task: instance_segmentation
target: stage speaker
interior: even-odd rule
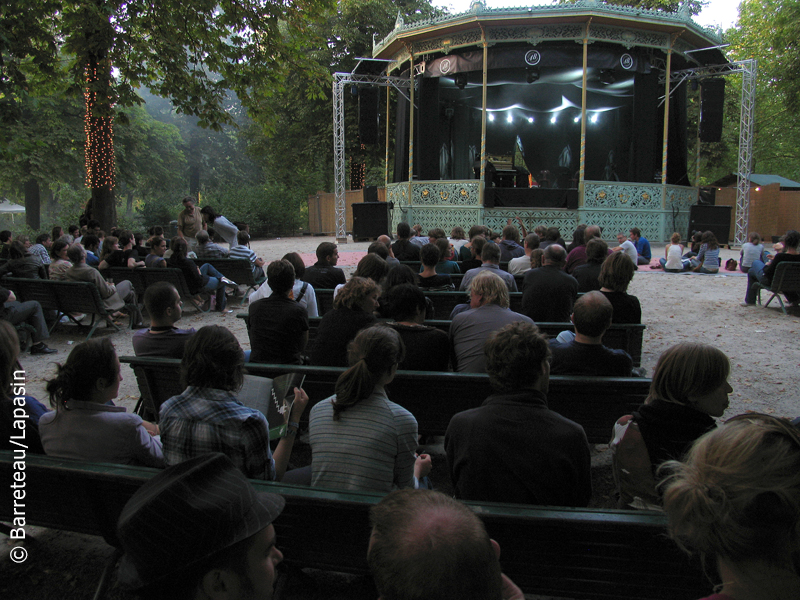
[[[701,104],[700,127],[700,142],[720,142],[723,124],[723,112],[725,89],[725,81],[721,78],[706,79],[701,81]]]
[[[378,141],[378,114],[379,88],[375,87],[359,87],[359,103],[358,107],[359,123],[359,137],[362,144],[376,144]]]
[[[362,193],[363,195],[363,202],[367,203],[371,203],[378,202],[378,190],[377,186],[365,186]]]
[[[693,231],[712,231],[720,245],[727,245],[729,241],[731,212],[732,206],[697,205],[692,205],[690,209],[689,229],[687,239],[690,239]]]
[[[389,207],[387,203],[383,202],[365,202],[352,204],[353,218],[353,237],[354,241],[366,238],[376,238],[382,235],[388,235],[389,227]]]

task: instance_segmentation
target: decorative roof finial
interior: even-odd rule
[[[692,16],[691,13],[691,9],[689,0],[684,0],[679,6],[678,12],[678,16],[679,16],[685,20],[691,20]]]
[[[398,9],[397,18],[395,24],[394,29],[399,29],[403,27],[404,25],[404,20],[400,11]]]
[[[470,12],[476,13],[482,11],[486,9],[486,3],[482,0],[474,0],[470,6]]]

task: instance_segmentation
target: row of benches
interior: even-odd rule
[[[525,593],[574,598],[648,600],[693,600],[711,592],[699,563],[684,556],[666,536],[666,521],[662,513],[539,507],[517,505],[468,503],[484,522],[491,537],[498,541],[503,551],[500,560],[503,570]],[[29,455],[25,458],[23,512],[27,527],[32,525],[102,536],[111,544],[116,544],[115,525],[123,507],[136,490],[157,473],[156,469]],[[279,545],[288,566],[361,574],[368,574],[366,555],[370,533],[368,517],[369,508],[381,499],[378,494],[346,492],[251,480],[257,491],[280,493],[286,500],[286,508],[274,524]],[[0,494],[0,519],[10,522],[20,511],[11,493]],[[0,477],[11,482],[16,471],[12,452],[0,450]]]
[[[647,378],[630,378],[551,376],[548,395],[548,404],[551,409],[582,425],[591,444],[608,443],[614,424],[618,418],[637,409],[648,396],[651,380]],[[408,371],[400,370],[386,389],[392,400],[410,411],[417,418],[420,435],[444,435],[453,415],[478,406],[493,393],[487,374],[442,372]],[[133,368],[145,408],[156,418],[161,404],[171,397],[184,391],[180,383],[180,359],[122,356],[119,362],[128,364]],[[303,387],[310,397],[311,405],[334,394],[336,381],[345,369],[341,367],[325,367],[247,363],[246,370],[251,375],[274,378],[289,372],[300,373],[305,376]],[[307,423],[309,409],[302,418]]]

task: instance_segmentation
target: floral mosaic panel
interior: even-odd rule
[[[558,226],[564,236],[567,231],[570,235],[577,226],[578,222],[578,212],[568,210],[541,210],[522,208],[512,209],[485,209],[484,224],[493,231],[501,231],[507,225],[508,219],[512,219],[512,224],[519,227],[516,217],[520,217],[526,229],[530,234],[536,226],[542,225],[546,227]]]
[[[619,210],[597,211],[589,211],[581,210],[580,222],[589,225],[599,225],[603,230],[603,238],[607,240],[613,240],[618,232],[627,233],[633,227],[638,227],[646,238],[651,241],[663,241],[663,221],[664,215],[663,211],[653,212],[623,211]]]
[[[635,46],[641,46],[661,48],[669,48],[669,35],[656,32],[634,29],[610,26],[604,26],[592,25],[590,28],[590,39],[620,43],[628,48]]]
[[[665,208],[671,210],[675,208],[688,210],[689,207],[697,202],[698,196],[698,188],[693,188],[681,186],[667,186]]]
[[[436,205],[475,206],[479,205],[479,193],[480,181],[469,182],[462,181],[454,182],[430,182],[416,183],[412,185],[412,191],[411,204],[415,206],[422,205]]]
[[[658,210],[662,209],[662,186],[658,184],[592,182],[586,181],[584,189],[584,200],[583,207],[588,208],[603,208],[607,209],[618,208],[641,210],[645,209]]]
[[[443,207],[429,208],[414,207],[410,212],[410,224],[421,224],[424,233],[433,228],[442,228],[448,235],[454,226],[461,226],[467,231],[471,225],[482,222],[482,209],[478,208]]]

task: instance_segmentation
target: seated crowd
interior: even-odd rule
[[[254,492],[244,477],[347,490],[389,494],[373,509],[369,561],[379,593],[392,598],[391,586],[421,590],[401,597],[453,597],[454,589],[474,598],[522,598],[520,590],[499,572],[498,549],[473,514],[460,503],[430,489],[431,458],[420,449],[417,418],[386,395],[398,369],[486,373],[494,393],[479,407],[452,415],[444,443],[454,496],[461,500],[584,507],[592,500],[590,448],[583,427],[547,407],[550,375],[632,376],[632,356],[603,345],[603,335],[612,324],[641,323],[641,305],[627,290],[638,264],[649,264],[650,245],[638,229],[611,251],[594,225],[576,231],[568,252],[557,228],[523,236],[509,223],[497,243],[483,226],[453,232],[451,240],[438,228],[425,237],[401,222],[394,244],[388,238],[374,243],[349,280],[338,265],[338,248],[328,241],[318,245],[315,265],[306,267],[297,252],[267,264],[248,247],[248,233],[228,231],[227,220],[212,212],[205,220],[224,228],[230,256],[249,260],[255,276],[267,279],[250,297],[248,362],[344,367],[330,398],[312,398],[296,387],[285,433],[275,445],[264,412],[246,405],[238,394],[244,381],[245,352],[232,332],[218,325],[178,330],[183,301],[174,286],[163,281],[136,291],[128,280],[111,285],[88,261],[91,254],[101,268],[180,268],[191,290],[224,311],[230,282],[208,262],[198,267],[191,258],[219,251],[207,229],[200,229],[191,245],[180,235],[167,244],[158,231],[149,240],[149,254],[139,255],[130,231],[107,236],[89,226],[79,242],[42,235],[34,247],[4,235],[8,261],[0,269],[17,276],[94,282],[109,311],[127,309],[133,325],[143,325],[136,292],[140,292],[151,324],[133,333],[135,355],[180,358],[183,393],[168,399],[150,421],[114,405],[122,378],[117,354],[108,338],[78,343],[47,385],[52,411],[30,396],[19,405],[9,392],[20,349],[13,325],[25,321],[35,326],[33,353],[46,353],[47,324],[39,303],[19,303],[7,289],[0,324],[2,427],[16,408],[23,408],[47,455],[166,468],[133,498],[120,517],[119,536],[125,553],[119,579],[149,597],[214,597],[214,585],[242,585],[242,579],[264,577],[270,590],[280,555],[271,523],[281,515],[283,498]],[[644,405],[615,423],[611,448],[620,507],[665,508],[676,542],[715,559],[725,599],[747,600],[761,586],[781,594],[800,585],[800,481],[800,435],[782,419],[749,414],[716,424],[728,406],[730,363],[724,353],[708,345],[684,343],[666,350],[658,360]],[[205,554],[177,522],[162,561],[141,551],[154,510],[170,501],[183,519],[223,519],[236,535],[203,539]],[[452,311],[448,333],[424,323],[432,310],[423,290],[455,289],[453,274],[470,300]],[[438,582],[410,563],[412,558],[434,564],[439,554],[415,538],[426,528],[456,553],[474,545],[462,563],[436,566]],[[310,465],[291,468],[292,453],[307,406]],[[248,557],[255,547],[267,557],[267,575],[230,567],[235,557]],[[333,309],[323,314],[309,347],[310,318],[318,318],[318,290],[334,290]],[[795,259],[800,235],[792,231],[774,262]],[[248,503],[255,517],[247,526],[226,510],[231,503]],[[750,284],[772,275],[768,265],[755,258],[749,267]],[[564,323],[564,331],[552,341],[540,334],[535,322]],[[696,266],[711,271],[715,240],[706,240]],[[522,278],[520,313],[510,309],[510,294],[518,291],[516,274]],[[470,560],[484,563],[473,579],[464,574]],[[191,503],[191,496],[210,496],[206,504]],[[418,273],[401,262],[422,261]]]

